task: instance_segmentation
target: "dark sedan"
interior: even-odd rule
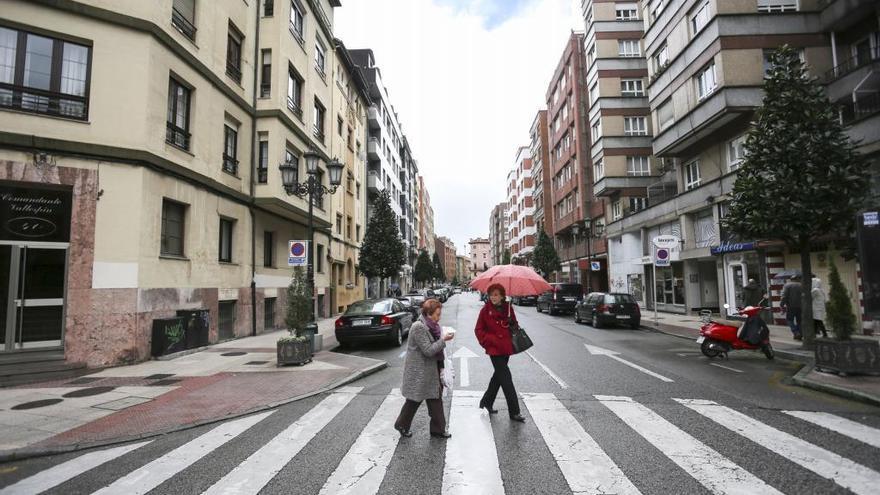
[[[408,335],[413,319],[412,313],[404,307],[401,301],[391,298],[383,298],[358,301],[350,305],[344,314],[335,321],[335,336],[341,346],[346,346],[353,343],[369,341],[385,341],[397,346],[402,345],[403,339]]]
[[[535,306],[538,312],[546,311],[548,314],[553,315],[557,313],[573,313],[577,305],[581,298],[583,292],[580,284],[574,283],[551,283],[551,289],[538,296]]]
[[[622,293],[589,293],[577,306],[575,310],[575,322],[588,321],[595,328],[600,328],[607,325],[625,324],[634,329],[639,328],[641,315],[638,304],[630,294]]]
[[[524,306],[529,305],[535,305],[537,302],[537,295],[530,295],[528,296],[511,296],[511,300],[512,304]]]
[[[414,296],[402,296],[395,299],[401,302],[406,310],[410,312],[413,316],[413,321],[419,318],[420,312],[420,308],[421,304],[416,303],[413,299]]]

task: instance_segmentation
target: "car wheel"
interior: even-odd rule
[[[599,318],[598,320],[598,316],[594,314],[592,317],[591,327],[592,326],[597,329],[600,328],[601,328],[601,324]]]
[[[541,313],[542,313],[542,311],[540,306],[541,305],[536,303],[535,308],[536,308],[536,312]]]
[[[555,314],[555,312],[552,306],[553,305],[548,305],[548,309],[547,313],[552,316],[556,315]]]
[[[391,337],[392,341],[392,344],[396,346],[396,347],[400,347],[403,343],[402,332],[399,326],[398,326],[393,329]]]

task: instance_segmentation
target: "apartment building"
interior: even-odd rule
[[[482,273],[492,266],[494,266],[490,256],[490,240],[487,238],[475,238],[469,240],[468,244],[469,248],[469,255],[468,270],[465,272],[469,278],[474,278]]]
[[[435,251],[440,259],[447,282],[453,280],[457,272],[457,251],[453,241],[447,237],[444,236],[434,237]]]
[[[507,203],[500,203],[493,208],[489,220],[489,226],[490,258],[492,261],[492,265],[497,265],[502,264],[504,253],[508,248],[507,243],[507,228],[508,224],[507,207]]]
[[[539,110],[530,129],[530,154],[532,159],[533,198],[535,207],[534,218],[537,235],[543,230],[552,238],[553,233],[552,192],[548,187],[552,182],[551,168],[549,160],[547,110]]]
[[[511,260],[523,264],[528,264],[536,241],[536,230],[534,222],[534,203],[533,192],[532,163],[529,147],[523,146],[518,149],[515,159],[514,166],[508,174],[507,182],[508,186],[507,191],[508,198],[507,209],[507,246],[511,255]]]
[[[435,251],[434,219],[434,215],[430,200],[430,196],[425,184],[424,178],[420,174],[418,178],[419,206],[420,243],[418,247],[419,250],[425,249],[432,258]]]
[[[401,154],[404,164],[401,181],[403,187],[402,210],[405,221],[405,236],[407,247],[407,264],[414,268],[418,253],[418,247],[420,243],[418,165],[412,154],[408,140],[404,136]]]

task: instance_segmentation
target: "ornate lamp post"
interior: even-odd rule
[[[314,259],[315,253],[314,242],[313,207],[316,202],[320,202],[325,194],[334,194],[341,182],[341,178],[344,165],[334,158],[326,164],[329,175],[330,188],[326,187],[320,182],[319,171],[319,163],[322,157],[312,148],[301,156],[305,162],[307,176],[305,182],[299,182],[299,165],[297,161],[287,161],[278,166],[281,172],[283,186],[286,193],[301,198],[308,198],[308,229],[309,253],[307,269],[308,282],[316,301],[316,295],[314,277]],[[313,320],[317,321],[316,306],[313,304]]]

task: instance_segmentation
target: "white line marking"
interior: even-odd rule
[[[446,451],[441,494],[446,495],[469,495],[477,493],[484,495],[504,495],[504,491],[493,433],[488,414],[483,414],[478,405],[481,393],[464,393],[456,389],[453,393],[449,422],[451,438],[446,441]]]
[[[618,356],[618,352],[591,345],[585,344],[585,346],[591,355],[604,355],[613,359],[625,365],[668,383],[674,382],[674,380],[649,370],[627,360],[623,359]]]
[[[534,422],[557,463],[573,493],[584,494],[640,494],[638,490],[573,416],[552,393],[523,393],[523,400]]]
[[[730,367],[715,363],[710,363],[710,365],[720,368],[726,369],[732,371],[739,373],[743,373],[743,371]]]
[[[220,424],[213,429],[121,478],[103,489],[97,491],[92,495],[141,495],[147,493],[239,435],[275,412],[269,411]]]
[[[407,351],[405,350],[398,355],[399,358],[404,358],[406,355]]]
[[[533,361],[540,367],[563,389],[569,388],[566,382],[559,377],[551,370],[545,365],[536,359],[530,351],[526,351],[527,356]]]
[[[775,489],[717,452],[675,426],[647,407],[634,401],[628,397],[604,396],[594,396],[629,426],[710,491],[717,494],[781,494]]]
[[[226,495],[249,494],[257,494],[288,463],[292,460],[311,439],[320,431],[361,391],[363,387],[343,387],[328,396],[287,428],[267,443],[207,490],[205,494],[222,494]]]
[[[876,448],[880,448],[880,430],[856,422],[833,414],[822,412],[796,411],[783,411],[781,412],[828,429],[843,435],[872,446]]]
[[[151,441],[147,441],[89,453],[80,456],[19,481],[0,490],[0,495],[33,495],[41,493],[57,486],[69,480],[101,465],[124,455],[138,448],[151,443]]]
[[[842,457],[841,456],[767,425],[741,413],[711,401],[674,399],[689,408],[740,435],[789,460],[858,494],[876,494],[880,479],[880,473]]]
[[[374,494],[378,492],[401,435],[392,427],[405,399],[400,396],[400,389],[394,389],[385,399],[379,408],[320,491],[320,495],[341,494]]]
[[[470,350],[470,349],[464,346],[462,346],[450,356],[452,360],[456,359],[460,359],[460,386],[467,387],[470,385],[469,380],[469,370],[468,359],[479,357]]]

